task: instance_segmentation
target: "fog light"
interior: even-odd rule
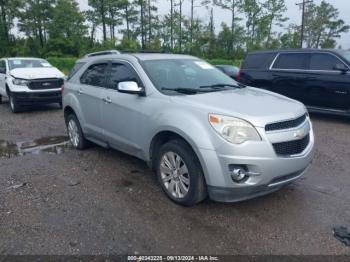
[[[248,177],[247,173],[244,169],[240,168],[236,168],[231,171],[231,177],[234,182],[241,182],[247,178]]]

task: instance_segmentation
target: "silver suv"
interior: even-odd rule
[[[107,148],[113,148],[147,161],[156,172],[160,185],[169,198],[179,204],[190,206],[204,200],[207,196],[214,201],[232,202],[240,201],[263,195],[277,190],[302,176],[312,160],[314,141],[312,126],[307,112],[303,104],[277,94],[241,85],[206,62],[191,56],[163,54],[113,54],[85,58],[78,61],[65,85],[63,101],[65,119],[70,140],[75,148],[84,149],[90,141]]]

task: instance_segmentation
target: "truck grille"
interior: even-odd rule
[[[265,126],[265,131],[272,131],[288,129],[297,127],[301,124],[306,120],[306,114],[304,114],[304,115],[300,117],[293,120],[291,120],[280,122],[269,124]]]
[[[308,133],[308,135],[301,139],[300,140],[292,141],[277,143],[273,144],[274,149],[277,155],[286,156],[301,154],[307,147],[309,144],[310,140],[310,136]]]
[[[29,89],[36,90],[52,89],[56,89],[61,87],[63,83],[63,79],[59,79],[53,78],[55,79],[42,79],[34,80],[30,81],[29,86],[28,84]]]

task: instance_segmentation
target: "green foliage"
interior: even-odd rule
[[[72,69],[77,59],[78,58],[70,57],[48,57],[47,59],[50,64],[62,71],[66,74]]]

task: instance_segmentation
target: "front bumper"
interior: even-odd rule
[[[18,104],[25,106],[26,105],[51,104],[49,103],[60,103],[62,102],[62,98],[61,91],[52,91],[48,92],[12,92],[11,94]]]
[[[261,196],[278,190],[299,178],[304,174],[312,162],[314,149],[314,135],[310,124],[310,129],[306,126],[309,131],[310,141],[304,151],[300,154],[287,157],[277,156],[272,143],[279,142],[279,139],[287,141],[294,132],[293,130],[279,133],[268,134],[262,129],[258,129],[263,141],[251,142],[247,142],[241,145],[233,145],[229,143],[225,143],[215,150],[200,149],[200,151],[203,169],[208,187],[209,196],[213,201],[228,202],[237,202]],[[234,167],[243,167],[247,170],[249,177],[240,183],[234,182],[231,176]]]

